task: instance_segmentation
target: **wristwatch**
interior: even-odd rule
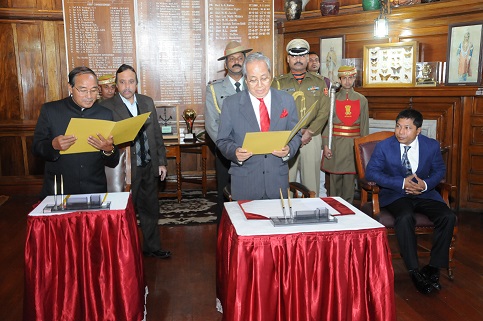
[[[282,157],[282,161],[284,162],[288,161],[290,157],[290,153],[289,152],[286,156]]]
[[[107,152],[103,150],[102,149],[102,154],[108,157],[112,155],[114,153],[115,149],[114,144],[113,147],[111,151]]]

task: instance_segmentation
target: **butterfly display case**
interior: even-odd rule
[[[383,44],[365,45],[363,53],[363,67],[364,71],[363,84],[364,87],[411,87],[415,86],[416,80],[416,63],[418,59],[419,50],[417,41],[411,41],[407,42],[391,43]]]

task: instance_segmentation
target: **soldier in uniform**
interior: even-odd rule
[[[320,166],[322,146],[321,132],[328,119],[329,109],[329,90],[323,77],[307,71],[308,55],[310,48],[308,42],[302,39],[294,39],[288,43],[286,50],[288,54],[287,59],[290,68],[290,72],[275,78],[272,83],[272,87],[290,93],[294,98],[299,114],[299,119],[305,116],[306,112],[315,104],[315,107],[307,122],[306,127],[302,129],[302,143],[301,147],[295,156],[289,160],[289,165],[290,169],[289,176],[289,181],[295,181],[297,177],[297,173],[300,169],[300,182],[318,195],[320,187]]]
[[[116,91],[115,76],[111,74],[107,74],[98,78],[99,93],[100,95],[98,102],[111,98],[115,95]]]
[[[221,111],[224,99],[245,89],[245,83],[242,68],[246,57],[246,53],[253,50],[245,48],[237,41],[231,41],[226,46],[224,54],[218,61],[224,60],[227,74],[224,78],[210,82],[206,88],[205,117],[205,128],[209,136],[214,143],[217,140],[218,130]],[[224,201],[223,190],[225,186],[229,184],[230,176],[228,172],[230,165],[230,161],[225,158],[218,149],[215,150],[216,160],[215,166],[216,168],[217,190],[218,194],[217,199],[218,204],[217,213],[217,223],[220,220]]]
[[[365,136],[369,134],[368,109],[368,100],[362,95],[353,90],[353,86],[357,72],[356,68],[352,66],[341,66],[338,70],[338,74],[340,81],[342,87],[335,97],[336,101],[335,111],[333,117],[333,128],[331,148],[328,148],[329,126],[326,127],[322,135],[324,148],[324,158],[322,162],[322,169],[330,174],[330,181],[329,196],[339,196],[351,203],[353,202],[354,196],[355,185],[354,181],[356,172],[354,150],[354,138]]]

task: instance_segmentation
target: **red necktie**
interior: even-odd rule
[[[260,118],[260,127],[262,132],[269,131],[270,125],[270,120],[267,108],[264,102],[263,98],[257,98],[260,102],[259,108]]]

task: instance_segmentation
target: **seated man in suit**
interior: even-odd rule
[[[418,291],[425,294],[429,293],[434,289],[440,290],[441,286],[439,282],[439,268],[448,268],[449,258],[449,249],[456,220],[456,216],[447,206],[435,188],[445,176],[446,169],[442,158],[439,142],[420,134],[423,121],[423,117],[421,113],[413,109],[407,109],[400,112],[396,119],[395,135],[377,144],[366,169],[366,179],[375,182],[381,187],[380,196],[380,205],[388,210],[395,218],[395,231],[403,260]],[[433,222],[435,227],[430,262],[420,272],[417,254],[417,242],[415,232],[415,225],[414,212],[424,213]]]
[[[249,151],[242,148],[246,132],[280,131],[291,130],[298,123],[298,114],[293,97],[287,93],[270,87],[272,78],[269,58],[260,53],[255,53],[248,56],[243,67],[243,72],[248,90],[240,92],[225,99],[222,108],[217,139],[217,146],[224,156],[232,162],[229,171],[231,178],[231,190],[233,198],[237,200],[247,200],[280,198],[280,188],[287,197],[288,181],[288,160],[296,154],[301,142],[301,134],[297,133],[288,144],[281,149],[265,155],[254,155]]]

